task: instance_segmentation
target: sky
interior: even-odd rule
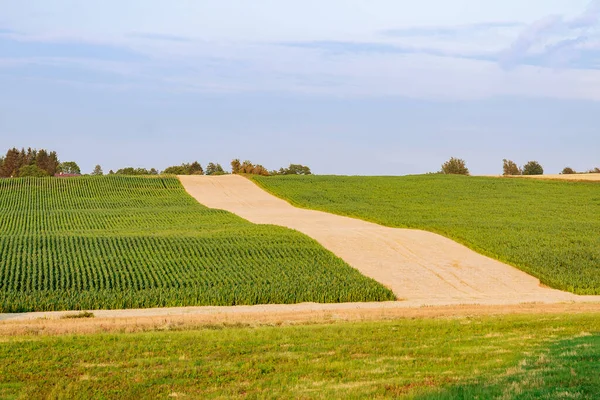
[[[558,173],[567,165],[579,171],[600,167],[600,0],[503,0],[325,0],[107,0],[91,2],[76,0],[0,0],[0,153],[14,146],[55,149],[63,161],[76,161],[87,174],[99,163],[105,172],[129,166],[161,169],[188,161],[218,162],[227,167],[233,158],[247,159],[273,170],[294,163],[306,164],[317,174],[400,175],[434,172],[450,157],[464,158],[472,174],[500,174],[505,157],[522,165],[531,160],[539,161],[548,173]]]

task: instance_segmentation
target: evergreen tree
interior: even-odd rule
[[[37,152],[36,160],[36,164],[38,168],[45,171],[49,173],[51,161],[49,156],[46,150],[42,149]]]
[[[46,171],[47,171],[50,176],[54,176],[58,171],[58,168],[60,164],[57,153],[53,150],[49,155],[49,159]]]
[[[20,167],[19,162],[19,156],[20,152],[15,148],[11,148],[13,149],[8,150],[5,157],[0,170],[0,177],[10,177],[17,176]]]

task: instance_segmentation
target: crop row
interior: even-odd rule
[[[308,237],[285,228],[254,225],[229,213],[204,207],[188,196],[176,178],[102,177],[98,178],[53,179],[49,178],[0,180],[0,312],[46,310],[240,304],[392,300],[392,292],[374,281],[363,276]]]
[[[546,285],[580,294],[600,294],[600,183],[537,181],[496,178],[429,175],[424,176],[390,177],[279,176],[275,177],[252,177],[255,181],[272,193],[300,206],[360,218],[387,226],[423,229],[444,235],[460,242],[479,252],[511,264],[537,277]]]

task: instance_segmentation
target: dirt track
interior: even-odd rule
[[[401,302],[391,303],[274,305],[242,307],[194,307],[163,309],[101,311],[94,312],[95,318],[77,319],[61,319],[60,316],[77,314],[75,312],[31,313],[9,320],[0,322],[0,343],[4,336],[39,335],[86,334],[109,332],[130,332],[193,329],[206,327],[249,326],[309,324],[324,324],[351,321],[376,321],[395,320],[405,318],[456,318],[494,315],[492,316],[519,314],[552,318],[556,315],[589,314],[600,314],[600,303],[530,304],[502,306],[479,306],[473,305],[426,307],[407,307]]]
[[[300,231],[315,239],[362,273],[392,289],[399,299],[412,306],[460,304],[480,304],[491,305],[514,304],[529,302],[551,303],[564,302],[600,302],[600,296],[581,296],[542,287],[537,279],[515,268],[479,254],[445,237],[424,231],[390,228],[356,219],[344,217],[322,212],[297,208],[284,201],[269,194],[244,177],[234,175],[216,176],[180,176],[181,180],[187,191],[201,203],[209,207],[230,211],[254,223],[280,225]]]

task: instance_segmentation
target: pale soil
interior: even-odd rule
[[[600,296],[580,296],[540,286],[539,280],[515,268],[477,253],[464,246],[442,236],[425,231],[391,228],[360,220],[322,212],[297,208],[263,190],[246,178],[235,175],[220,176],[181,176],[180,179],[187,191],[201,203],[211,208],[223,209],[234,213],[254,223],[279,225],[297,230],[313,238],[365,275],[374,279],[393,290],[397,297],[412,305],[481,304],[493,305],[532,302],[547,303],[593,301],[600,302]]]
[[[569,174],[563,175],[559,174],[543,175],[527,175],[509,176],[506,178],[528,178],[532,179],[555,180],[578,181],[600,181],[600,174],[595,173],[593,174]],[[494,177],[505,177],[503,176],[494,175]]]
[[[27,319],[17,318],[0,322],[0,342],[9,340],[8,336],[36,335],[88,334],[110,332],[133,332],[194,329],[211,327],[251,326],[275,326],[305,324],[325,324],[342,322],[371,321],[423,318],[460,318],[493,315],[538,315],[542,318],[560,318],[565,315],[600,313],[600,303],[529,304],[496,306],[484,305],[465,305],[422,307],[408,307],[402,302],[387,302],[385,303],[335,304],[311,304],[226,307],[195,307],[164,309],[96,311],[94,318],[78,319],[60,319],[61,316],[77,314],[74,312],[38,313],[25,314]]]

